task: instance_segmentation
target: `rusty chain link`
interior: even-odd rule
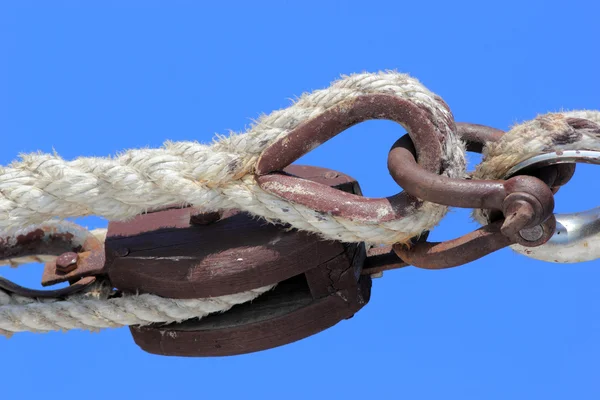
[[[404,217],[424,200],[453,207],[489,209],[496,212],[496,219],[502,219],[501,223],[495,222],[484,228],[462,238],[442,244],[419,243],[407,247],[402,244],[395,245],[394,250],[402,260],[419,267],[439,269],[464,264],[504,247],[515,244],[531,247],[541,246],[551,238],[555,231],[553,189],[566,183],[574,171],[574,164],[548,166],[539,177],[524,175],[516,176],[504,181],[488,181],[450,178],[441,175],[439,135],[435,135],[425,116],[420,115],[413,104],[405,104],[390,96],[360,96],[357,101],[349,102],[325,113],[293,131],[287,136],[266,149],[256,167],[257,181],[261,188],[293,203],[301,204],[317,211],[351,219],[366,219],[382,222]],[[277,172],[311,150],[354,124],[373,118],[384,118],[405,124],[409,133],[395,143],[389,153],[388,166],[391,175],[404,191],[397,195],[383,199],[370,199],[337,191],[314,182]],[[468,151],[481,152],[486,143],[498,140],[504,132],[482,125],[462,123],[457,125],[459,136],[466,141]],[[387,256],[391,269],[405,264]],[[380,265],[374,270],[381,271],[386,268]]]

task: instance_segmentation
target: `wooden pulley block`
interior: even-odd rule
[[[180,356],[221,356],[247,353],[284,345],[322,331],[351,316],[369,301],[371,282],[369,276],[361,276],[362,265],[366,256],[364,245],[348,244],[322,239],[316,235],[266,223],[243,212],[231,211],[221,213],[199,214],[193,207],[158,211],[142,215],[128,222],[110,222],[105,244],[107,273],[113,286],[124,292],[149,293],[171,298],[207,298],[237,293],[277,283],[276,288],[250,303],[239,305],[224,313],[175,324],[130,328],[135,341],[143,350],[156,354]],[[328,169],[291,165],[285,172],[351,193],[361,194],[358,184],[352,177]]]
[[[365,256],[364,245],[352,245],[345,248],[343,253],[319,266],[278,284],[275,289],[261,296],[252,302],[236,306],[224,313],[211,315],[200,320],[193,320],[161,326],[134,326],[130,328],[135,343],[146,352],[160,355],[194,357],[223,356],[237,355],[265,350],[294,342],[318,333],[333,326],[342,320],[350,318],[370,300],[371,278],[360,274]]]

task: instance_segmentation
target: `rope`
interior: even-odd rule
[[[375,74],[359,74],[346,77],[332,84],[329,88],[304,95],[292,106],[263,117],[245,133],[223,137],[211,145],[189,142],[167,143],[163,148],[130,150],[114,158],[79,158],[73,161],[65,161],[57,155],[43,154],[22,155],[22,160],[0,170],[0,230],[24,225],[41,223],[55,217],[63,218],[96,215],[112,220],[124,220],[150,210],[174,204],[191,205],[205,211],[237,208],[271,222],[280,221],[298,229],[320,234],[323,238],[346,242],[393,243],[404,242],[437,224],[446,213],[447,207],[427,202],[409,217],[392,222],[359,221],[318,213],[303,206],[291,204],[262,190],[255,182],[253,174],[255,164],[262,152],[272,143],[285,136],[294,128],[341,102],[364,94],[387,93],[408,100],[427,110],[433,122],[446,138],[443,160],[446,176],[463,177],[465,169],[465,149],[456,137],[452,114],[438,97],[421,85],[418,81],[403,74],[389,72]]]
[[[583,110],[560,113],[549,113],[515,126],[501,137],[497,142],[488,143],[484,149],[482,161],[472,175],[473,179],[482,179],[486,180],[503,179],[506,173],[515,165],[536,155],[563,150],[600,150],[600,111]],[[488,224],[489,210],[474,210],[473,218],[482,224]]]
[[[237,294],[201,299],[169,299],[149,294],[133,295],[111,298],[112,290],[99,285],[86,293],[70,296],[66,301],[46,300],[39,300],[18,296],[11,296],[0,290],[0,333],[9,336],[13,333],[26,331],[35,332],[64,331],[74,329],[81,329],[95,331],[105,328],[113,328],[131,325],[146,325],[154,323],[163,323],[178,322],[195,318],[201,318],[209,314],[223,312],[238,304],[249,302],[274,287],[268,286]]]
[[[263,117],[247,133],[221,138],[210,146],[191,142],[167,143],[163,148],[130,150],[114,158],[81,158],[68,162],[56,155],[40,154],[23,155],[21,161],[0,169],[0,230],[9,230],[19,226],[41,223],[56,217],[63,218],[95,215],[114,220],[124,220],[148,211],[174,204],[191,205],[204,211],[237,208],[272,222],[281,221],[297,229],[319,234],[325,238],[346,242],[391,243],[403,242],[435,226],[447,212],[447,207],[427,202],[407,218],[391,222],[358,221],[317,213],[305,207],[289,203],[260,189],[253,180],[254,165],[264,149],[299,125],[343,101],[363,94],[388,93],[413,102],[428,111],[434,123],[446,138],[443,157],[446,177],[465,177],[465,150],[448,121],[453,121],[451,113],[436,96],[414,79],[402,74],[389,73],[359,74],[343,78],[327,89],[303,96],[292,106]],[[7,334],[24,331],[40,332],[75,329],[97,330],[102,328],[176,322],[225,311],[235,305],[250,301],[274,287],[265,287],[237,294],[213,298],[185,300],[167,299],[147,294],[116,297],[111,288],[98,285],[90,290],[63,300],[39,300],[11,295],[0,290],[0,333]],[[499,141],[486,147],[483,161],[472,176],[481,179],[498,179],[516,163],[539,153],[561,149],[600,149],[600,113],[592,110],[542,116],[514,128]],[[44,260],[35,257],[8,260],[12,266]],[[485,211],[477,210],[474,217],[485,223]]]

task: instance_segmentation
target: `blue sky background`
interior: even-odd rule
[[[412,2],[394,1],[262,1],[258,2],[127,1],[78,2],[0,1],[0,165],[7,165],[23,152],[56,151],[65,158],[112,155],[130,147],[159,146],[166,140],[210,141],[217,134],[244,130],[257,115],[290,105],[290,98],[325,86],[342,74],[392,69],[412,74],[449,103],[457,121],[477,122],[504,129],[542,113],[564,109],[600,109],[599,4],[595,1]],[[0,397],[10,399],[119,398],[236,398],[335,399],[340,398],[477,399],[600,399],[600,261],[567,265],[545,264],[504,250],[466,266],[444,271],[428,271],[411,268],[387,273],[375,282],[371,303],[350,320],[312,338],[265,352],[229,358],[198,359],[168,358],[146,354],[135,346],[126,328],[95,333],[16,334],[11,340],[0,339]],[[398,190],[386,169],[387,150],[404,131],[392,122],[374,121],[356,126],[304,157],[301,162],[340,170],[358,179],[367,196],[386,196]],[[574,211],[596,206],[597,167],[583,166],[557,197],[557,212]],[[455,210],[430,236],[435,240],[454,238],[475,228],[467,210]],[[33,286],[40,278],[41,267],[29,266],[17,271],[0,270],[3,275]],[[106,226],[106,221],[90,217],[83,222],[92,227]]]

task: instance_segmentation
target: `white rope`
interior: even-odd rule
[[[103,328],[112,328],[133,325],[147,325],[153,323],[168,323],[203,317],[209,314],[223,312],[238,304],[249,302],[274,287],[268,286],[237,294],[203,299],[169,299],[149,294],[133,295],[126,295],[122,297],[110,298],[111,290],[99,286],[83,294],[70,296],[66,301],[39,300],[18,296],[11,296],[0,290],[0,333],[8,336],[13,333],[26,331],[35,332],[63,331],[77,329],[96,331]]]
[[[293,105],[264,117],[246,133],[222,138],[210,146],[191,142],[167,143],[163,148],[130,150],[114,158],[81,158],[67,162],[57,155],[33,154],[22,156],[22,160],[0,170],[0,230],[23,225],[40,223],[55,217],[63,218],[96,215],[112,220],[124,220],[152,209],[174,204],[188,204],[206,211],[237,208],[270,221],[281,221],[301,230],[317,233],[326,238],[346,242],[392,243],[403,242],[436,225],[446,213],[448,207],[428,203],[406,218],[394,222],[359,221],[318,213],[302,206],[292,204],[266,192],[256,185],[252,174],[258,157],[270,144],[286,135],[294,128],[341,102],[364,94],[383,93],[395,95],[428,110],[433,122],[446,138],[444,153],[445,176],[463,177],[465,168],[465,151],[448,121],[453,121],[451,113],[434,94],[421,85],[418,81],[403,74],[389,72],[374,74],[359,74],[343,78],[328,88],[303,96]]]

